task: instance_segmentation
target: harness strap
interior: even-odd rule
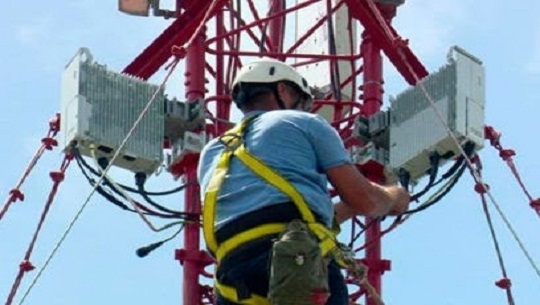
[[[247,126],[255,117],[254,116],[244,120],[239,124],[227,132],[220,138],[226,147],[219,158],[218,163],[211,176],[208,187],[205,193],[204,199],[203,218],[203,231],[206,243],[210,251],[215,253],[218,248],[218,243],[214,232],[215,212],[215,208],[219,191],[227,173],[230,164],[230,160],[235,148],[241,143],[244,131]]]
[[[204,236],[208,247],[213,253],[219,263],[233,250],[246,243],[262,237],[283,232],[286,228],[286,223],[271,223],[257,226],[237,234],[218,244],[215,232],[215,209],[219,192],[229,168],[230,161],[233,156],[239,159],[243,164],[268,183],[287,195],[296,206],[303,220],[318,238],[321,253],[325,256],[337,248],[335,233],[324,225],[317,222],[314,215],[300,192],[285,178],[249,152],[244,143],[244,134],[248,124],[257,116],[253,116],[246,119],[223,135],[220,140],[225,147],[211,176],[204,198],[203,225]],[[252,293],[250,297],[239,299],[237,289],[220,283],[216,280],[216,288],[223,297],[239,304],[254,305],[270,305],[269,301],[265,298]]]
[[[259,159],[252,155],[242,143],[234,152],[234,156],[241,160],[244,164],[268,183],[275,187],[287,195],[296,205],[302,217],[302,219],[308,223],[313,223],[316,221],[314,216],[309,207],[302,196],[295,187],[282,176],[271,168],[266,165]]]

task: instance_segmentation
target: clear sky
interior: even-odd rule
[[[74,0],[63,3],[46,1],[12,1],[0,12],[0,133],[2,137],[2,157],[0,161],[0,204],[17,181],[47,130],[47,120],[60,110],[60,77],[65,65],[80,46],[89,47],[98,61],[120,71],[170,23],[156,18],[137,18],[116,12],[116,1]],[[539,148],[536,123],[539,109],[537,90],[540,86],[540,22],[538,18],[539,2],[530,0],[517,3],[509,1],[461,0],[446,1],[410,0],[399,10],[395,26],[429,70],[434,71],[446,62],[447,48],[457,44],[483,60],[487,77],[486,123],[494,126],[503,133],[502,144],[517,151],[516,163],[532,195],[540,196],[537,174],[540,169],[537,153]],[[472,179],[466,175],[440,204],[415,217],[384,239],[383,256],[392,261],[392,270],[383,277],[383,298],[390,304],[506,304],[504,292],[493,284],[501,275],[478,194],[474,192]],[[173,258],[174,249],[182,246],[181,238],[162,247],[143,260],[134,255],[135,249],[168,236],[152,234],[135,215],[123,212],[96,196],[24,303],[37,305],[148,304],[172,305],[181,303],[181,267]],[[38,220],[51,184],[48,173],[57,169],[62,159],[60,151],[47,152],[23,188],[26,198],[24,202],[15,204],[0,223],[0,303],[5,300]],[[484,176],[495,197],[536,261],[540,261],[539,217],[528,206],[528,201],[495,150],[488,146],[480,152],[484,165]],[[69,170],[34,251],[32,261],[39,269],[91,189],[74,164]],[[492,212],[517,304],[537,304],[540,299],[540,280],[497,215]],[[388,68],[386,93],[395,95],[406,87],[392,69]],[[163,174],[150,182],[154,189],[168,189],[177,184],[169,176]],[[182,206],[182,195],[164,198],[166,204]],[[37,272],[25,276],[16,303]],[[121,172],[113,172],[115,179],[132,184],[131,176]],[[181,92],[182,82],[177,79],[167,84],[172,92]]]

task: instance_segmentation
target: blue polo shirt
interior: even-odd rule
[[[246,117],[259,114],[249,125],[245,135],[245,144],[249,151],[292,183],[303,196],[313,212],[319,215],[326,224],[330,227],[333,216],[333,206],[328,193],[328,181],[324,171],[330,168],[341,165],[351,163],[349,156],[337,132],[322,118],[314,114],[293,110],[277,110],[265,112],[260,111],[247,113]],[[216,229],[244,214],[274,204],[290,201],[290,198],[255,174],[234,156],[231,161],[228,173],[219,193],[216,208]],[[223,146],[217,138],[211,140],[205,147],[201,153],[198,170],[198,177],[201,188],[201,195],[203,199],[214,169],[223,150]]]

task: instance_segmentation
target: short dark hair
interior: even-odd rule
[[[236,86],[234,91],[232,92],[232,96],[233,100],[239,108],[242,108],[249,105],[253,104],[260,95],[270,93],[274,91],[277,83],[241,83]]]

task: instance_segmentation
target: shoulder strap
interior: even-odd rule
[[[208,188],[205,194],[204,203],[203,223],[204,233],[208,248],[215,254],[219,247],[214,233],[215,211],[215,207],[221,186],[228,171],[231,157],[235,156],[247,167],[271,185],[275,187],[288,196],[294,203],[298,209],[304,221],[312,227],[318,227],[314,231],[321,241],[328,238],[328,232],[333,235],[330,231],[324,230],[324,226],[317,223],[315,218],[308,205],[300,192],[285,178],[254,155],[250,153],[244,142],[244,135],[246,130],[249,125],[257,116],[253,116],[244,120],[223,135],[220,139],[221,143],[225,146],[210,180]]]

